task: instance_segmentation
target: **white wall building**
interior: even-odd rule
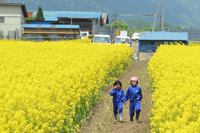
[[[12,39],[21,39],[22,37],[22,28],[21,28],[25,21],[25,17],[26,19],[28,16],[27,11],[25,5],[26,4],[10,3],[0,3],[0,38],[3,37],[5,39],[9,38]]]

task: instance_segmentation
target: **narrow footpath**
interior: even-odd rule
[[[112,98],[109,94],[109,92],[114,88],[111,86],[108,87],[103,91],[102,96],[103,100],[94,108],[90,117],[84,125],[80,128],[80,133],[150,133],[151,130],[150,125],[150,119],[148,115],[150,113],[151,105],[152,94],[150,91],[150,81],[149,81],[147,68],[148,66],[148,62],[141,62],[137,61],[139,62],[134,62],[134,63],[127,72],[122,75],[118,80],[122,81],[123,88],[126,94],[127,89],[130,85],[130,83],[129,79],[134,76],[138,77],[139,81],[139,86],[140,86],[142,90],[143,98],[141,104],[140,122],[138,123],[135,122],[135,116],[133,124],[129,123],[130,116],[129,115],[129,103],[128,101],[126,107],[124,104],[123,117],[124,123],[116,122],[114,120],[113,111]]]

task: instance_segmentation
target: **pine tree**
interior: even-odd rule
[[[37,21],[44,21],[44,17],[42,8],[40,7],[39,6],[35,19]]]

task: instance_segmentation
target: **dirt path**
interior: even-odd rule
[[[148,77],[148,71],[145,69],[149,66],[147,62],[135,62],[128,71],[118,79],[122,82],[123,88],[126,94],[127,89],[130,85],[129,80],[132,76],[135,76],[139,78],[139,84],[138,84],[142,89],[143,97],[141,105],[141,111],[142,109],[140,116],[140,123],[135,123],[135,116],[134,119],[134,123],[132,124],[129,123],[130,116],[129,115],[129,101],[126,106],[124,104],[123,117],[124,123],[114,122],[112,98],[109,94],[109,92],[114,88],[111,86],[106,89],[105,90],[102,95],[103,99],[93,110],[89,120],[81,127],[80,132],[83,133],[149,133],[150,131],[150,122],[148,114],[150,112],[151,104],[151,95],[152,95],[150,91],[150,83]]]

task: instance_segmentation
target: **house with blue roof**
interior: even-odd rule
[[[106,13],[96,12],[86,12],[66,11],[43,11],[44,15],[45,21],[33,21],[29,20],[27,24],[22,25],[22,28],[24,28],[23,35],[23,37],[27,39],[27,37],[33,36],[41,34],[40,36],[43,36],[44,34],[48,34],[48,36],[52,36],[53,33],[54,35],[58,36],[65,36],[66,39],[70,36],[71,39],[74,39],[79,38],[80,31],[82,32],[86,31],[94,35],[96,32],[95,27],[97,24],[101,26],[109,23],[108,19],[108,15]],[[36,16],[37,12],[38,11],[28,11],[29,18],[31,15]],[[51,39],[46,39],[49,40]]]
[[[181,44],[188,45],[188,33],[186,32],[142,32],[140,36],[138,41],[139,45],[138,46],[138,50],[139,60],[149,60],[152,55],[153,57],[153,53],[156,52],[157,47],[161,45],[162,44],[176,44],[176,42],[180,43]]]
[[[86,12],[68,11],[43,11],[44,16],[45,20],[45,22],[48,22],[51,24],[55,24],[60,25],[60,24],[67,25],[79,25],[81,31],[89,31],[91,35],[93,30],[93,33],[94,31],[95,25],[99,25],[102,26],[105,24],[109,24],[108,14],[107,13],[95,12]],[[37,12],[38,11],[28,11],[29,17],[33,15],[34,16],[36,16]],[[41,22],[28,21],[28,24],[34,24],[41,23]],[[44,23],[46,24],[48,23]]]
[[[45,20],[45,21],[49,21],[56,22],[61,20],[59,19],[63,20],[61,18],[83,19],[90,19],[94,18],[98,21],[96,22],[102,24],[107,24],[109,23],[108,19],[108,15],[107,13],[95,12],[86,12],[70,11],[43,11],[44,16]],[[37,12],[38,11],[28,11],[28,13],[29,17],[33,15],[34,16],[36,16]],[[69,23],[72,21],[68,22],[68,24],[71,24]]]

